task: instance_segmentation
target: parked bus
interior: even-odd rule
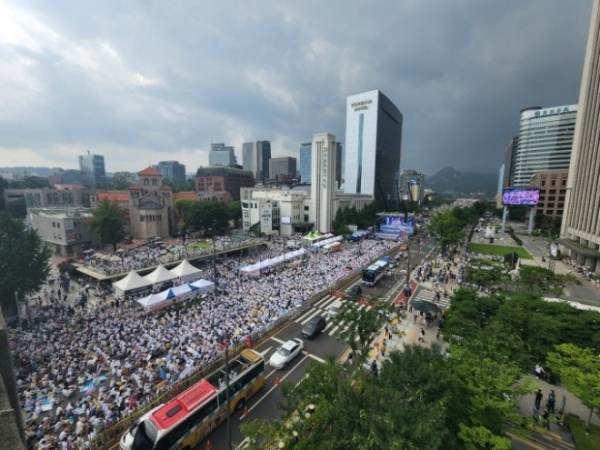
[[[389,260],[382,258],[373,263],[373,264],[363,271],[362,280],[363,285],[371,287],[375,286],[385,275],[389,268]]]
[[[227,419],[226,367],[223,366],[207,378],[203,379],[187,390],[170,401],[157,407],[143,415],[122,437],[120,443],[120,450],[152,450],[191,449],[196,447],[209,433]],[[244,349],[238,357],[229,363],[230,409],[229,414],[242,408],[246,402],[265,384],[265,365],[263,357],[252,349]]]

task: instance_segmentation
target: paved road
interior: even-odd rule
[[[300,381],[312,363],[323,363],[327,357],[334,357],[338,359],[348,351],[347,345],[333,338],[338,328],[328,321],[325,331],[313,340],[305,340],[305,352],[288,365],[284,370],[276,371],[267,365],[265,388],[247,403],[248,413],[245,417],[240,411],[231,416],[231,439],[233,449],[242,442],[244,438],[239,429],[241,423],[255,419],[270,420],[280,418],[283,412],[276,407],[284,400],[280,386],[276,381],[296,384]],[[329,306],[339,298],[340,293],[323,296],[308,312],[289,323],[287,327],[254,348],[263,355],[267,361],[279,345],[292,338],[301,337],[301,329],[313,316],[320,313],[326,315]],[[406,258],[399,260],[399,265],[375,287],[371,288],[363,286],[363,297],[374,295],[389,302],[394,302],[403,296],[403,291],[406,281]],[[415,244],[411,247],[409,263],[410,267],[421,264],[434,249],[434,244],[427,238],[420,244]],[[209,436],[213,449],[227,449],[227,427],[225,423]],[[416,290],[418,294],[424,298],[431,295],[424,290]],[[206,440],[198,445],[197,450],[205,450]],[[413,280],[411,284],[415,291],[416,285]],[[355,284],[360,283],[358,279]]]
[[[553,261],[548,258],[548,245],[547,241],[541,238],[536,238],[532,239],[527,236],[522,236],[523,246],[529,253],[533,255],[533,259],[539,266],[548,268],[559,274],[566,274],[573,268],[561,261]],[[581,281],[582,285],[570,285],[565,288],[565,293],[560,297],[562,298],[596,306],[600,306],[600,290],[598,285],[593,282],[585,280],[579,273],[572,272]],[[545,257],[545,261],[542,261],[542,257]]]

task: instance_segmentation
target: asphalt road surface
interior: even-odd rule
[[[262,390],[246,403],[249,412],[245,415],[240,411],[231,416],[230,423],[232,449],[236,448],[243,442],[244,438],[240,431],[240,425],[244,422],[259,419],[272,421],[281,417],[282,412],[277,406],[284,401],[280,383],[288,383],[297,384],[312,364],[322,363],[329,357],[339,358],[348,348],[346,344],[337,340],[333,337],[338,328],[328,320],[325,331],[312,340],[303,339],[301,335],[301,329],[313,316],[319,313],[327,317],[328,308],[341,295],[333,293],[318,300],[308,311],[291,322],[285,328],[253,348],[264,356],[266,363],[266,382]],[[374,295],[389,302],[395,301],[401,294],[406,282],[407,258],[401,258],[395,268],[376,286],[372,288],[363,286],[363,297]],[[279,345],[292,338],[302,338],[305,344],[305,351],[293,360],[285,369],[277,371],[268,365],[268,360]],[[411,243],[408,262],[409,267],[421,264],[436,246],[429,238],[423,238],[422,243]],[[208,437],[213,450],[228,450],[227,426],[225,422]],[[207,449],[206,439],[195,450]],[[358,278],[355,284],[360,283]]]

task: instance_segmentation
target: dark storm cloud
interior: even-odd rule
[[[105,155],[108,170],[137,170],[147,162],[177,158],[192,170],[206,162],[210,141],[234,144],[240,158],[242,141],[271,139],[275,156],[297,156],[299,143],[309,140],[315,132],[330,131],[344,142],[346,96],[379,88],[403,111],[404,119],[402,166],[431,174],[447,165],[493,173],[503,161],[507,141],[518,133],[519,109],[530,105],[552,106],[577,103],[592,0],[573,2],[546,0],[492,2],[482,0],[281,2],[114,1],[92,2],[0,1],[0,94],[4,100],[0,110],[0,158],[3,166],[30,164],[37,158],[44,165],[75,167],[77,155],[88,149]]]

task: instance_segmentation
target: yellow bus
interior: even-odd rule
[[[222,367],[167,403],[163,404],[143,415],[120,439],[120,450],[164,450],[179,449],[190,450],[198,445],[208,434],[222,423],[227,417],[226,366]],[[263,357],[254,350],[244,349],[239,356],[229,363],[229,390],[231,410],[229,414],[242,408],[247,401],[265,384],[265,365]]]

